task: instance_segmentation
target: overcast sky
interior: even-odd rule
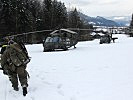
[[[58,1],[64,2],[67,8],[70,8],[75,7],[80,11],[89,16],[95,17],[96,16],[131,16],[133,12],[133,0],[60,0]]]

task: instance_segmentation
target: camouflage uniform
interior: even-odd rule
[[[3,69],[4,70],[8,71],[8,75],[12,76],[11,77],[12,88],[13,86],[14,90],[18,90],[18,77],[21,84],[22,87],[27,87],[28,85],[27,81],[27,77],[26,64],[23,63],[24,59],[25,60],[24,56],[22,56],[22,54],[24,55],[22,52],[21,48],[20,47],[17,43],[12,43],[14,44],[10,44],[9,47],[8,45],[4,53],[2,54],[1,59],[1,65]]]

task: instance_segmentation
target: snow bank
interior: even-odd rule
[[[115,43],[108,44],[104,44],[100,45],[98,40],[83,42],[79,42],[76,49],[70,47],[70,50],[66,51],[43,52],[43,48],[41,44],[34,45],[30,45],[26,46],[28,50],[29,54],[32,58],[31,62],[28,65],[27,69],[30,74],[28,93],[26,97],[22,97],[22,90],[20,86],[20,91],[17,92],[13,91],[10,83],[7,77],[0,72],[0,82],[1,86],[0,93],[1,100],[133,100],[133,71],[132,62],[133,52],[132,54],[133,48],[133,38],[130,38],[124,35],[117,35],[113,36],[118,38]]]

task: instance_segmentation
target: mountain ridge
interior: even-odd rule
[[[108,17],[104,17],[106,18],[114,21],[120,24],[125,26],[129,26],[129,25],[131,21],[131,16],[112,16]]]
[[[126,21],[125,19],[121,20],[115,20],[115,16],[113,17],[103,17],[99,16],[95,17],[91,17],[80,12],[79,11],[79,15],[82,21],[83,19],[84,23],[88,24],[92,24],[94,26],[102,26],[113,27],[117,27],[128,26],[130,21],[129,22],[129,17]]]

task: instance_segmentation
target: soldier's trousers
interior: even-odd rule
[[[16,67],[15,71],[12,72],[11,70],[10,75],[11,79],[12,87],[18,87],[18,80],[19,80],[22,87],[25,86],[27,87],[28,86],[27,77],[27,71],[26,71],[24,66],[19,66],[21,67]]]

